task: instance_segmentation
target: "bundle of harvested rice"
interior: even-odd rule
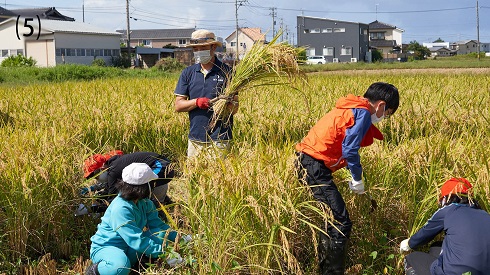
[[[254,44],[242,60],[234,67],[228,80],[228,84],[222,93],[218,95],[215,99],[211,100],[212,108],[214,112],[210,125],[212,128],[219,119],[224,123],[228,123],[231,116],[231,108],[228,104],[236,104],[233,99],[237,95],[243,91],[250,90],[255,87],[273,85],[282,85],[294,88],[294,84],[301,80],[306,80],[305,74],[300,70],[298,62],[298,49],[284,43],[276,43],[281,34],[280,31],[268,44],[260,43]]]

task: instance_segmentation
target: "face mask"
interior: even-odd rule
[[[196,64],[198,63],[205,64],[209,63],[211,61],[212,57],[210,54],[210,50],[204,50],[202,51],[198,51],[194,52],[194,56]]]
[[[384,117],[385,108],[384,107],[383,112],[381,117],[377,117],[376,113],[377,113],[378,109],[376,109],[376,112],[372,114],[371,117],[372,123],[375,124],[381,121]]]

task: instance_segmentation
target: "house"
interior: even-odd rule
[[[32,18],[37,19],[37,15],[41,19],[53,20],[70,21],[75,21],[75,19],[71,17],[66,16],[57,11],[55,7],[50,7],[48,8],[40,8],[18,9],[14,9],[10,10],[11,12],[15,14],[16,17],[20,15],[21,17],[28,18]]]
[[[189,43],[192,33],[196,30],[193,28],[189,28],[185,29],[130,29],[130,46],[133,47],[140,46],[152,48],[175,47],[185,47]],[[127,43],[127,30],[115,30],[122,34],[123,43]]]
[[[451,43],[450,44],[450,50],[457,52],[458,55],[465,54],[473,53],[474,51],[476,54],[478,48],[477,41],[473,40],[462,40],[464,41],[459,41]]]
[[[402,34],[404,30],[392,25],[381,22],[377,20],[369,23],[369,43],[370,47],[376,49],[385,55],[391,53],[400,53],[402,48]]]
[[[448,48],[441,46],[437,46],[433,47],[428,47],[429,51],[430,50],[432,58],[433,57],[439,56],[444,57],[451,56],[457,54],[453,51],[452,51]]]
[[[94,59],[101,58],[105,60],[107,64],[110,64],[112,57],[120,57],[120,33],[114,32],[85,23],[79,23],[71,21],[51,20],[41,19],[39,23],[37,20],[25,21],[22,17],[17,20],[17,18],[10,18],[0,23],[0,62],[9,56],[20,54],[31,57],[37,61],[37,65],[42,67],[53,66],[66,63],[91,64]]]
[[[369,38],[368,33],[369,25],[361,23],[336,20],[332,19],[303,16],[297,16],[298,36],[298,46],[307,48],[307,56],[316,56],[323,55],[328,62],[355,62],[366,59],[369,48]]]
[[[489,53],[490,51],[490,43],[484,43],[480,42],[480,52],[482,52]]]
[[[1,22],[13,17],[16,17],[17,15],[11,11],[6,9],[2,7],[0,7],[0,22]]]
[[[261,28],[238,28],[238,36],[236,35],[237,29],[225,39],[226,43],[226,53],[230,58],[234,58],[238,52],[239,57],[242,58],[251,48],[255,43],[260,42],[265,43],[265,34],[261,32]],[[237,36],[238,38],[238,46],[237,43]]]

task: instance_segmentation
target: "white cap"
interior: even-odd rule
[[[146,163],[132,163],[124,168],[122,172],[122,180],[128,184],[137,185],[141,185],[149,182],[158,178],[158,177]]]

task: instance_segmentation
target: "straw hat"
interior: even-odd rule
[[[222,43],[216,40],[215,34],[209,30],[201,29],[202,30],[197,30],[192,33],[190,41],[190,44],[187,45],[187,47],[203,46],[215,44],[219,46],[219,47],[222,46]]]

